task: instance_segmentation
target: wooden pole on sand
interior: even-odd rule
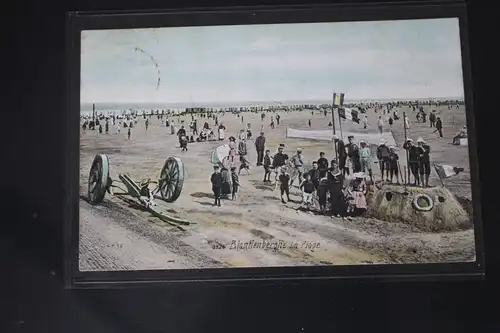
[[[337,146],[335,140],[336,133],[335,124],[335,116],[334,118],[335,112],[334,113],[335,105],[335,93],[334,91],[332,98],[332,121],[333,135],[332,139],[334,154],[336,160],[338,161],[338,155]]]
[[[403,147],[404,148],[406,152],[407,171],[407,180],[408,184],[410,180],[410,176],[409,157],[409,150],[407,149],[405,149],[405,144],[407,143],[407,137],[406,118],[406,112],[403,112],[403,116],[404,132],[404,137],[405,139]]]
[[[340,114],[338,111],[339,127],[341,138],[343,141],[343,134],[342,127],[341,123],[342,125],[342,120],[340,116]]]

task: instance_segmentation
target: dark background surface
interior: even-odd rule
[[[492,287],[497,277],[494,273],[497,268],[495,241],[495,225],[499,218],[495,213],[493,197],[486,195],[497,188],[491,156],[494,129],[491,115],[498,112],[494,103],[496,80],[495,10],[472,2],[469,7],[471,51],[479,150],[485,236],[487,281],[378,283],[307,283],[266,287],[174,287],[160,289],[110,290],[61,290],[63,177],[62,156],[62,128],[64,108],[64,70],[65,12],[69,10],[91,10],[201,6],[201,3],[188,2],[167,4],[159,1],[99,1],[43,2],[23,0],[7,3],[2,10],[2,101],[0,111],[10,124],[0,124],[0,145],[2,149],[0,187],[1,229],[0,252],[0,332],[121,332],[209,332],[216,331],[247,332],[349,332],[356,331],[411,332],[500,332],[499,319],[495,317],[500,308]],[[236,4],[227,0],[209,4],[219,6]],[[261,0],[237,5],[272,4]],[[293,4],[274,0],[273,4]]]

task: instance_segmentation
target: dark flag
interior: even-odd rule
[[[344,119],[350,120],[358,124],[360,123],[359,115],[359,111],[349,108],[339,108],[339,116]]]

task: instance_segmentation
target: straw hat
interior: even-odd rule
[[[381,139],[379,143],[381,145],[385,145],[386,144],[386,140],[385,139]]]
[[[362,144],[366,144],[366,141],[364,140],[360,140],[359,143]]]
[[[417,143],[425,143],[425,140],[421,137],[420,136],[417,140]]]
[[[297,148],[297,152],[301,152],[304,150],[301,148]]]
[[[409,142],[413,142],[414,141],[410,138],[406,138],[408,139],[405,141]]]

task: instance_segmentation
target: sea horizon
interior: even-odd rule
[[[80,110],[85,112],[93,110],[93,104],[96,111],[115,111],[138,110],[161,109],[181,109],[194,107],[217,108],[242,107],[279,105],[310,104],[314,105],[327,104],[331,104],[333,100],[320,100],[313,99],[309,100],[297,100],[275,101],[245,101],[223,102],[98,102],[94,103],[86,102],[80,104]],[[344,104],[357,103],[384,103],[400,101],[426,101],[430,100],[434,101],[455,100],[463,101],[463,97],[430,97],[428,98],[403,98],[381,99],[348,99],[344,100]]]

